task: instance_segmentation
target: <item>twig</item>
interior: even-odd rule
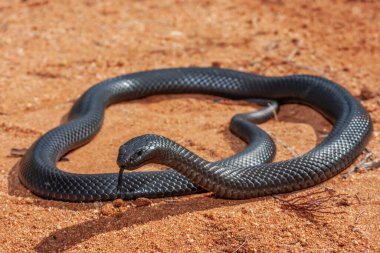
[[[343,177],[346,179],[353,173],[359,169],[359,168],[363,168],[367,171],[371,169],[380,165],[380,159],[375,159],[374,161],[370,162],[367,161],[370,160],[371,160],[373,155],[374,155],[372,151],[366,149],[362,152],[365,154],[363,158],[357,163],[349,169],[347,173],[345,173]]]
[[[295,62],[296,61],[290,60],[291,61],[284,60],[283,63],[287,63],[300,68],[305,69],[312,72],[316,73],[320,75],[326,75],[326,73],[324,71],[308,66],[304,64]]]
[[[288,145],[283,141],[277,137],[272,133],[269,134],[273,137],[273,139],[290,152],[293,157],[295,157],[299,156],[299,154],[294,147]]]
[[[246,236],[244,241],[242,241],[244,242],[240,244],[238,248],[237,248],[232,252],[234,253],[238,252],[248,241],[249,237],[253,234],[250,234]]]
[[[309,71],[314,72],[321,75],[325,75],[327,74],[323,71],[309,66],[302,63],[297,63],[299,62],[294,61],[295,56],[299,53],[301,44],[302,44],[302,41],[297,41],[295,47],[284,60],[283,58],[281,63],[290,64],[297,67],[305,69]]]
[[[362,204],[361,200],[358,195],[359,194],[356,194],[354,195],[357,200],[359,204]]]
[[[12,148],[10,152],[10,156],[13,157],[23,157],[27,151],[27,149],[25,148],[17,149],[19,148]]]
[[[28,149],[26,148],[20,148],[22,149],[16,148],[12,148],[10,151],[10,155],[7,157],[23,157],[26,153]],[[68,161],[70,160],[66,157],[65,156],[61,157],[59,161]]]
[[[295,56],[296,56],[299,51],[300,47],[300,44],[303,44],[299,41],[297,41],[295,48],[291,51],[289,55],[286,57],[285,62],[291,62]]]
[[[235,250],[232,252],[234,253],[238,252],[247,242],[248,241],[248,237],[246,237],[243,243]]]
[[[278,47],[278,41],[272,41],[265,46],[265,50],[268,52],[273,50],[274,49]]]
[[[357,225],[359,218],[363,215],[361,214],[365,213],[365,211],[363,211],[359,213],[355,218],[354,224]]]
[[[336,190],[330,187],[325,185],[325,184],[320,185],[323,187],[324,187],[324,188],[332,193],[335,193],[336,191]]]
[[[298,213],[308,217],[314,218],[321,217],[322,214],[337,214],[343,212],[335,212],[330,210],[332,207],[328,205],[331,201],[338,199],[343,196],[347,196],[347,194],[335,194],[330,190],[325,188],[325,189],[308,193],[300,196],[295,197],[288,199],[281,198],[276,196],[272,196],[281,202],[282,206],[286,209],[290,209]],[[325,193],[328,196],[324,196]]]
[[[373,160],[373,161],[365,163],[363,166],[363,170],[364,169],[367,171],[373,169],[380,168],[380,158],[377,158]]]

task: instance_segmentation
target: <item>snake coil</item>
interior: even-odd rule
[[[279,77],[265,77],[226,69],[206,68],[176,68],[141,72],[122,76],[106,80],[89,89],[75,104],[69,113],[68,122],[51,130],[38,139],[20,161],[19,177],[22,183],[34,193],[45,198],[69,201],[84,201],[109,200],[121,197],[128,199],[140,197],[160,197],[187,194],[199,191],[199,186],[207,190],[215,192],[218,196],[229,198],[248,198],[298,190],[318,184],[336,175],[354,161],[368,143],[372,129],[372,125],[369,115],[357,100],[346,89],[331,81],[317,76],[298,75]],[[121,182],[122,192],[118,187],[118,173],[94,174],[76,174],[60,171],[55,164],[65,153],[89,142],[101,128],[105,108],[111,104],[158,94],[172,94],[176,93],[198,93],[215,95],[230,98],[264,98],[277,100],[283,103],[294,102],[306,104],[318,110],[334,124],[333,129],[321,143],[305,154],[289,160],[272,163],[268,163],[272,158],[270,145],[264,141],[262,148],[243,154],[253,162],[243,166],[235,164],[241,157],[234,160],[225,159],[222,163],[209,163],[177,144],[162,136],[148,135],[138,137],[123,145],[120,151],[131,150],[119,158],[118,163],[123,168],[132,169],[148,162],[164,163],[175,169],[157,172],[135,172],[125,173]],[[145,152],[143,159],[129,159],[133,151],[130,147],[146,150],[151,148],[154,152]],[[260,155],[260,159],[251,158],[249,154]]]

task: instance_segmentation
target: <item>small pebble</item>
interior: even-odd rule
[[[249,210],[247,208],[243,207],[242,206],[241,211],[243,214],[248,214],[249,212]]]
[[[211,61],[211,66],[215,68],[220,68],[222,64],[221,63],[217,61],[213,61],[212,63]]]
[[[117,207],[121,207],[123,204],[123,200],[121,199],[117,199],[113,201],[113,206],[119,208]]]
[[[351,204],[347,198],[343,198],[341,199],[337,202],[338,207],[339,206],[350,206]]]
[[[376,95],[376,93],[371,89],[367,86],[366,86],[362,87],[362,88],[360,92],[360,97],[362,100],[366,100],[374,98]]]
[[[136,207],[147,206],[151,205],[152,203],[153,202],[149,199],[145,198],[140,198],[136,199],[134,203]]]

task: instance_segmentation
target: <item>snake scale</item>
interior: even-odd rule
[[[334,176],[351,164],[367,145],[372,131],[371,119],[360,103],[343,87],[331,81],[321,77],[305,75],[297,75],[278,77],[267,77],[227,69],[192,67],[153,70],[129,74],[106,80],[92,87],[75,103],[70,112],[66,123],[51,130],[39,138],[28,150],[19,163],[19,177],[22,183],[34,193],[45,198],[67,201],[85,201],[110,200],[120,197],[127,199],[142,197],[162,197],[194,193],[204,189],[224,198],[241,199],[300,190],[320,183]],[[56,162],[66,153],[90,141],[100,129],[103,121],[105,108],[111,104],[158,94],[177,94],[179,93],[197,93],[214,95],[234,99],[263,98],[276,100],[282,103],[300,103],[308,105],[319,111],[333,123],[333,129],[321,143],[305,154],[289,160],[271,163],[274,151],[269,138],[261,131],[252,131],[253,125],[241,120],[234,132],[250,144],[242,153],[218,162],[208,162],[180,145],[163,136],[147,135],[136,137],[120,147],[117,162],[120,168],[120,173],[92,174],[75,174],[61,171],[56,166]],[[125,169],[132,170],[148,163],[158,163],[166,165],[174,169],[156,172],[134,172],[122,173]],[[256,148],[254,143],[260,143]]]

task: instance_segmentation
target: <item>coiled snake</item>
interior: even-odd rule
[[[208,68],[177,68],[156,70],[130,74],[106,80],[89,89],[75,104],[69,113],[68,122],[51,130],[38,139],[29,149],[20,162],[19,177],[22,183],[34,193],[45,198],[69,201],[83,201],[110,200],[120,197],[127,199],[142,197],[161,197],[193,193],[203,189],[214,192],[218,197],[238,199],[295,191],[318,184],[334,176],[351,164],[362,151],[369,140],[372,129],[372,125],[369,115],[361,105],[346,89],[331,81],[320,77],[304,75],[297,75],[281,77],[266,77],[226,69]],[[251,144],[240,154],[215,163],[211,163],[199,157],[180,145],[164,137],[155,135],[146,135],[135,138],[120,147],[117,163],[120,167],[120,178],[117,173],[99,174],[74,174],[61,171],[56,167],[56,163],[65,153],[89,142],[101,128],[105,108],[111,104],[158,94],[172,94],[175,93],[202,93],[237,99],[262,98],[277,100],[282,103],[293,102],[306,104],[318,110],[334,124],[333,129],[321,143],[305,154],[289,160],[272,163],[268,163],[273,157],[273,144],[265,134],[246,121],[236,118],[237,124],[233,130],[243,139]],[[124,169],[133,169],[151,162],[164,164],[174,169],[156,172],[131,172],[122,174]]]

